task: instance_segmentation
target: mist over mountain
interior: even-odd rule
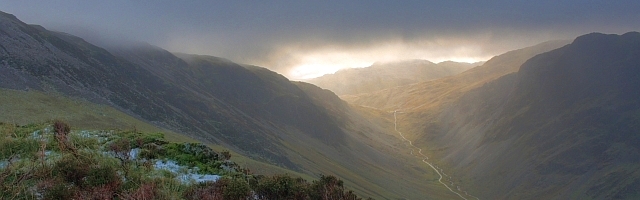
[[[311,79],[305,81],[330,90],[339,95],[350,95],[362,93],[369,93],[378,90],[390,88],[439,78],[456,74],[471,68],[482,64],[482,62],[474,63],[461,63],[449,61],[442,62],[437,64],[426,60],[407,60],[405,61],[385,62],[377,63],[365,68],[354,68],[344,69],[331,74],[324,75],[320,77]]]

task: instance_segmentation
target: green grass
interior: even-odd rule
[[[68,122],[71,126],[79,129],[92,130],[135,130],[150,133],[163,133],[167,141],[180,143],[185,142],[193,143],[198,141],[187,136],[168,130],[160,128],[146,122],[142,121],[109,106],[96,104],[82,99],[74,99],[55,94],[41,92],[32,90],[30,91],[24,91],[4,89],[0,89],[0,121],[24,125],[48,122],[58,119]],[[314,179],[311,176],[253,159],[233,151],[228,150],[223,146],[216,144],[206,144],[210,147],[217,151],[222,151],[226,150],[231,152],[232,156],[231,160],[249,168],[255,173],[267,175],[282,174],[290,174],[303,177],[308,180]],[[6,129],[12,129],[10,126]]]
[[[128,142],[139,142],[139,144],[157,142],[164,139],[156,134],[134,134],[145,139],[152,135],[155,140],[129,140],[131,132],[122,131],[118,132],[98,132],[76,131],[67,134],[63,137],[54,135],[53,127],[46,123],[38,124],[19,125],[0,123],[1,130],[0,143],[3,147],[0,152],[0,162],[4,163],[0,170],[0,199],[35,199],[39,194],[46,199],[93,198],[104,198],[103,193],[111,197],[117,196],[121,198],[134,197],[138,196],[142,193],[163,199],[172,199],[181,198],[183,193],[190,185],[174,180],[175,175],[162,176],[163,171],[147,167],[139,161],[130,160],[126,162],[103,152],[109,152],[109,148],[114,141],[124,138]],[[175,144],[164,141],[165,144]]]
[[[0,152],[0,199],[112,199],[185,199],[248,199],[254,195],[264,199],[320,199],[324,196],[329,196],[333,199],[360,199],[351,191],[344,189],[343,181],[333,176],[320,176],[319,180],[308,181],[302,178],[285,175],[270,176],[254,175],[235,163],[228,161],[228,152],[216,152],[205,145],[198,143],[177,143],[165,141],[163,134],[126,131],[98,131],[70,130],[64,122],[56,121],[53,126],[46,123],[39,124],[17,125],[0,122],[0,143],[3,147]],[[153,162],[164,159],[177,161],[180,165],[189,167],[188,172],[198,167],[200,172],[217,174],[222,177],[216,181],[200,183],[186,182],[176,179],[180,172],[171,172],[164,169],[155,169]],[[137,158],[130,157],[129,152],[134,148],[139,148],[141,152]],[[147,150],[158,150],[152,153],[142,154]]]
[[[57,119],[64,120],[72,126],[80,129],[93,130],[137,130],[145,132],[163,132],[168,140],[176,142],[195,142],[196,140],[190,138],[165,129],[159,128],[153,125],[130,116],[107,105],[96,104],[82,99],[78,99],[70,98],[50,93],[45,93],[33,90],[27,91],[23,91],[4,89],[0,89],[0,121],[23,125],[36,123],[51,122]]]

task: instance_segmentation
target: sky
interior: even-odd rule
[[[589,0],[525,0],[463,1],[457,0],[433,1],[329,0],[316,1],[294,0],[255,1],[169,0],[54,0],[50,1],[32,0],[2,0],[0,4],[0,11],[13,14],[26,23],[43,25],[47,29],[71,33],[98,45],[115,44],[125,45],[131,41],[145,42],[175,52],[218,56],[240,63],[256,65],[268,68],[295,80],[311,78],[346,68],[370,66],[373,62],[412,59],[422,59],[438,62],[449,60],[464,62],[484,61],[498,54],[555,39],[572,39],[580,35],[595,32],[622,34],[631,31],[640,31],[640,1],[634,0],[599,1]]]

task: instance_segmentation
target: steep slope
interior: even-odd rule
[[[431,124],[422,128],[421,144],[430,148],[434,154],[443,159],[441,163],[455,171],[459,181],[467,182],[481,198],[500,199],[633,199],[639,198],[640,174],[640,133],[640,101],[640,33],[633,32],[622,35],[589,34],[576,38],[570,45],[533,57],[522,65],[518,73],[505,76],[467,93],[441,112]]]
[[[32,85],[31,89],[55,92],[87,99],[93,102],[115,106],[134,116],[210,142],[231,144],[248,152],[260,152],[262,157],[272,157],[275,162],[295,168],[293,164],[283,157],[272,146],[273,152],[265,151],[259,147],[270,148],[272,143],[265,134],[259,134],[265,130],[241,110],[219,99],[218,96],[233,95],[229,93],[223,93],[217,96],[206,95],[206,85],[198,85],[198,77],[191,77],[189,73],[206,76],[202,73],[216,73],[216,71],[205,71],[196,67],[193,72],[178,67],[192,67],[187,65],[172,68],[183,73],[174,73],[164,70],[154,71],[175,74],[176,78],[172,79],[152,73],[152,67],[161,67],[157,65],[140,65],[118,57],[103,49],[92,45],[79,38],[61,33],[51,32],[39,27],[24,24],[11,15],[4,14],[2,20],[2,53],[1,51],[4,75],[13,78],[2,79],[2,86],[9,87],[16,85],[23,87]],[[222,71],[220,77],[241,78],[239,81],[250,79],[254,74],[236,64],[228,62],[211,69]],[[242,91],[242,89],[251,89],[250,83],[234,87],[238,93],[251,94],[252,91]],[[214,88],[224,92],[224,84]],[[171,59],[179,63],[180,58]],[[172,81],[186,84],[172,84]]]
[[[93,45],[80,38],[67,34],[49,31],[41,27],[25,24],[12,15],[0,12],[0,87],[15,90],[35,90],[45,95],[60,95],[115,108],[142,121],[188,135],[207,143],[219,144],[251,158],[315,176],[319,173],[337,175],[360,194],[377,198],[452,198],[451,194],[434,182],[434,175],[417,167],[420,163],[403,156],[396,156],[398,142],[392,142],[383,130],[353,111],[332,93],[307,85],[292,83],[282,76],[262,68],[239,65],[224,59],[208,56],[173,54],[159,48],[141,44],[107,50]]]
[[[69,123],[73,127],[86,130],[108,130],[112,129],[121,130],[134,130],[152,133],[160,132],[164,133],[166,140],[173,142],[197,142],[197,140],[181,134],[165,129],[160,128],[152,124],[135,118],[112,107],[105,105],[96,104],[82,99],[66,97],[62,95],[41,92],[34,90],[24,91],[20,90],[0,89],[0,122],[11,123],[23,126],[30,124],[36,124],[58,120],[62,120]],[[232,151],[233,156],[231,160],[251,169],[254,173],[267,175],[276,174],[290,174],[304,177],[308,179],[312,179],[309,175],[303,174],[270,164],[251,159]],[[229,151],[229,149],[215,144],[207,144],[218,151]]]
[[[364,68],[352,68],[339,71],[333,74],[329,74],[316,78],[304,81],[326,89],[328,89],[339,95],[350,95],[362,93],[367,93],[383,89],[415,83],[439,78],[456,74],[481,64],[482,63],[459,63],[450,61],[442,62],[437,64],[426,60],[409,60],[405,61],[401,61],[381,63],[375,63],[371,66]]]

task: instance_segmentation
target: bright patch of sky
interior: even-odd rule
[[[316,1],[210,1],[206,0],[180,1],[161,0],[155,1],[133,1],[127,0],[93,1],[68,0],[52,1],[23,0],[19,1],[0,1],[0,10],[13,14],[25,22],[42,25],[46,28],[69,33],[82,37],[96,44],[125,44],[133,40],[145,42],[176,52],[211,55],[226,58],[236,62],[261,66],[278,72],[292,79],[304,79],[346,68],[367,66],[376,61],[411,59],[424,59],[436,62],[447,60],[470,62],[483,60],[508,51],[555,39],[570,39],[592,32],[614,33],[618,34],[640,30],[640,1],[634,0],[607,1],[603,0],[585,1],[574,0],[562,1],[547,0],[535,1],[385,1],[381,0],[363,1],[340,1],[336,0]]]

